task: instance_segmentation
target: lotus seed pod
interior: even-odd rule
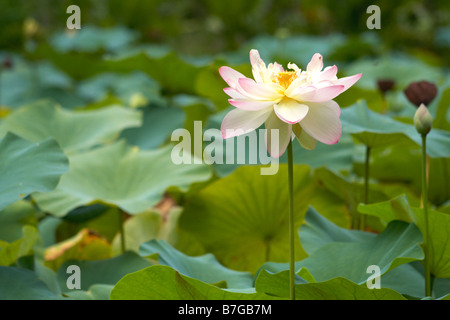
[[[418,107],[422,104],[424,104],[427,106],[433,101],[437,94],[437,88],[435,84],[425,81],[421,81],[417,82],[414,82],[410,84],[404,92],[409,101]]]
[[[383,93],[385,93],[393,89],[394,85],[395,85],[395,81],[391,79],[378,79],[377,82],[378,89]]]

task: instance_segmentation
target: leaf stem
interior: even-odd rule
[[[126,250],[125,240],[124,221],[124,212],[120,209],[118,210],[119,218],[119,229],[120,235],[121,249],[121,253],[124,253]]]
[[[425,296],[431,296],[431,266],[430,268],[431,257],[429,236],[428,209],[428,196],[426,166],[427,159],[426,144],[426,134],[422,134],[422,193],[423,205],[425,228],[424,242],[425,260],[424,259],[425,267]]]
[[[367,146],[366,147],[365,159],[364,188],[364,193],[363,200],[364,204],[368,204],[369,192],[369,187],[370,167],[370,159],[371,147]],[[363,213],[360,218],[360,222],[359,229],[364,231],[365,227],[365,219],[366,217]]]
[[[294,215],[293,188],[293,162],[292,141],[290,141],[287,148],[288,154],[288,174],[289,196],[289,225],[290,247],[290,270],[289,274],[290,274],[289,278],[290,290],[290,299],[295,301],[295,238]]]

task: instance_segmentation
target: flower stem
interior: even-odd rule
[[[423,207],[425,227],[424,236],[424,242],[425,260],[424,259],[425,266],[425,296],[431,296],[431,272],[430,261],[431,263],[430,248],[428,218],[428,196],[426,166],[427,159],[426,146],[426,134],[422,134],[422,191]]]
[[[370,161],[370,157],[371,147],[367,146],[366,145],[365,164],[365,168],[364,189],[364,194],[363,203],[366,204],[368,203],[369,191],[369,180],[370,172],[369,174]],[[364,230],[365,226],[365,219],[366,217],[363,213],[360,218],[360,227],[359,225],[360,230]]]
[[[295,235],[294,218],[293,185],[293,160],[292,145],[292,141],[290,141],[287,148],[288,154],[288,173],[289,195],[289,225],[290,247],[290,274],[289,278],[290,288],[290,299],[295,301]]]
[[[120,237],[121,247],[121,251],[123,254],[126,250],[125,240],[124,221],[124,212],[120,209],[118,210],[119,218],[119,227]]]

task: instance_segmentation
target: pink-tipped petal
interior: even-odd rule
[[[334,144],[338,142],[341,136],[342,130],[342,126],[334,104],[331,104],[329,101],[324,103],[308,103],[309,109],[308,113],[304,119],[299,123],[304,131],[315,139],[326,144]]]
[[[320,103],[323,104],[327,105],[327,107],[334,110],[338,116],[339,118],[341,114],[341,109],[338,104],[338,103],[333,100],[330,100],[328,101]]]
[[[338,69],[336,65],[332,65],[334,66],[327,67],[319,74],[318,79],[320,81],[326,80],[333,81],[337,80],[336,76],[337,74]]]
[[[231,88],[235,89],[240,78],[246,78],[244,75],[237,71],[231,68],[226,66],[222,66],[219,70],[220,75]]]
[[[292,125],[281,121],[275,113],[271,113],[267,119],[265,123],[266,131],[265,137],[266,147],[270,155],[274,158],[278,158],[283,155],[291,139],[292,133]]]
[[[283,121],[287,123],[293,124],[299,122],[305,117],[308,112],[309,107],[307,105],[299,103],[293,99],[285,98],[278,103],[274,105],[274,110],[277,116]]]
[[[263,101],[253,100],[233,99],[228,99],[229,103],[234,106],[240,109],[245,110],[256,111],[271,107],[274,105],[274,101]]]
[[[273,73],[274,74],[279,73],[284,71],[284,69],[281,65],[276,62],[272,63],[270,63],[267,68],[269,72],[269,74]]]
[[[252,71],[255,81],[259,83],[262,82],[266,82],[270,81],[270,79],[266,66],[264,62],[260,57],[258,50],[254,49],[253,48],[250,52],[250,59],[252,67]]]
[[[248,133],[256,129],[264,123],[271,112],[271,109],[267,109],[256,111],[251,111],[238,109],[234,109],[227,114],[224,118],[222,122],[221,129],[222,137],[225,139],[244,134]]]
[[[247,99],[247,97],[243,95],[236,90],[230,87],[227,87],[222,90],[227,94],[227,95],[234,99]]]
[[[342,85],[345,87],[343,91],[347,90],[349,88],[354,84],[361,78],[362,74],[362,73],[342,78],[339,79],[335,81],[334,82],[335,85]]]
[[[298,101],[302,102],[306,101],[307,102],[323,102],[331,100],[344,91],[345,86],[341,85],[333,85],[327,86],[321,88],[309,87],[300,87],[293,90],[289,97]]]
[[[258,83],[251,79],[247,78],[242,78],[238,80],[238,82],[240,88],[240,92],[245,94],[250,97],[257,100],[277,100],[282,98],[283,94],[277,91],[270,85],[263,83]]]
[[[317,54],[314,54],[310,62],[308,63],[307,68],[307,72],[314,73],[319,72],[322,70],[323,66],[323,57],[319,53],[315,53]]]

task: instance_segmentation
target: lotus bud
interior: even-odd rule
[[[430,113],[427,108],[424,104],[421,104],[419,108],[417,110],[414,117],[414,124],[416,129],[421,135],[425,135],[429,133],[431,129],[432,125],[432,118]]]

